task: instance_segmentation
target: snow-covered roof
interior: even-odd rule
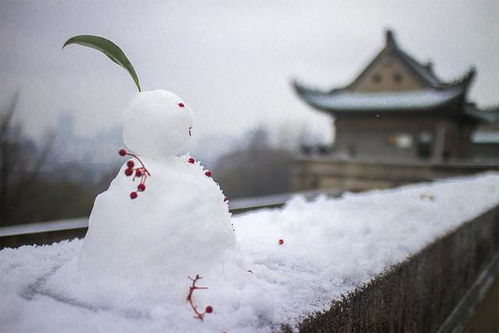
[[[394,111],[415,110],[436,108],[453,100],[463,93],[463,88],[460,86],[440,90],[432,89],[427,89],[414,91],[392,92],[364,93],[352,92],[344,89],[334,90],[328,93],[310,89],[303,86],[296,82],[294,83],[295,89],[301,98],[310,105],[321,110],[341,112],[344,111],[366,111],[370,110],[381,111]]]
[[[346,86],[328,91],[322,91],[313,89],[295,82],[293,83],[295,90],[301,99],[311,106],[320,110],[336,113],[355,111],[406,111],[434,109],[448,103],[465,94],[475,75],[475,69],[473,68],[456,80],[445,82],[439,79],[432,70],[431,64],[425,65],[416,60],[400,48],[395,40],[393,33],[389,29],[386,33],[386,45],[353,82]],[[356,84],[365,78],[365,73],[377,65],[381,59],[388,55],[395,58],[409,70],[424,88],[416,90],[407,90],[401,91],[391,90],[371,92],[361,92],[356,90]],[[469,114],[472,118],[476,115]]]
[[[473,143],[484,144],[499,144],[499,132],[475,132],[472,136],[472,141]]]

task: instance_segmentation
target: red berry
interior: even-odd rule
[[[128,167],[125,171],[125,175],[127,176],[131,176],[133,173],[133,169],[129,168]]]
[[[213,176],[212,175],[212,172],[208,170],[208,171],[205,172],[205,175],[209,177]]]
[[[130,194],[130,198],[133,199],[137,198],[138,195],[137,192],[131,192]]]
[[[137,170],[135,174],[136,177],[141,177],[142,175],[142,171],[141,170]]]
[[[131,160],[127,162],[128,169],[129,168],[133,168],[134,166],[134,162]]]
[[[142,191],[141,192],[145,191],[146,187],[145,184],[139,184],[138,187],[138,191]]]
[[[279,245],[283,245],[284,244],[284,240],[283,239],[279,239],[278,242]]]
[[[127,152],[126,151],[125,149],[120,149],[118,153],[119,153],[120,156],[125,156]]]
[[[195,159],[191,157],[188,159],[189,164],[190,163],[191,164],[195,163]]]
[[[178,106],[183,108],[185,105],[182,103],[178,103]]]
[[[208,313],[212,313],[213,311],[213,307],[209,305],[205,308],[205,312]]]

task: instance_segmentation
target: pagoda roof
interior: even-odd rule
[[[372,111],[376,112],[385,111],[395,112],[400,111],[410,111],[436,109],[464,96],[475,75],[475,69],[473,68],[456,80],[448,82],[441,81],[432,71],[431,64],[423,65],[398,47],[391,31],[386,32],[386,45],[381,51],[351,84],[344,87],[326,91],[311,88],[296,81],[293,82],[293,87],[300,98],[309,105],[319,110],[335,114],[343,113]],[[358,81],[362,80],[371,67],[375,66],[379,58],[387,55],[394,56],[407,67],[423,88],[410,90],[362,91],[357,91],[355,87]]]
[[[440,88],[455,84],[453,82],[447,83],[438,78],[433,71],[433,66],[431,62],[424,64],[421,63],[400,48],[395,39],[394,34],[391,30],[386,30],[386,45],[379,53],[350,85],[345,88],[351,88],[358,80],[362,79],[363,75],[375,64],[379,58],[387,54],[394,56],[407,66],[407,67],[419,80],[422,84],[429,88]]]
[[[393,52],[395,53],[412,69],[415,74],[429,86],[436,88],[446,86],[447,84],[438,78],[435,74],[432,69],[432,64],[430,63],[423,65],[408,54],[402,50],[397,46],[393,46]]]
[[[296,92],[306,103],[319,110],[337,113],[356,111],[404,111],[419,110],[437,108],[455,100],[461,96],[466,92],[467,86],[474,72],[472,69],[462,80],[456,82],[452,85],[448,84],[444,87],[438,88],[428,88],[420,90],[400,91],[370,92],[355,92],[345,88],[341,89],[337,89],[327,92],[309,88],[296,81],[292,82]]]

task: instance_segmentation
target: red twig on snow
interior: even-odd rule
[[[188,277],[192,282],[191,286],[189,288],[189,292],[186,299],[189,303],[191,307],[195,314],[195,316],[193,317],[203,320],[204,315],[207,313],[211,313],[213,310],[212,306],[208,305],[205,309],[204,312],[199,312],[197,308],[192,299],[194,291],[200,289],[209,289],[206,287],[202,287],[196,286],[196,282],[202,278],[200,275],[196,274],[195,278],[193,278],[189,276]]]

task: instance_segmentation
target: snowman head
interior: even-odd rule
[[[123,139],[126,146],[131,150],[140,155],[151,157],[159,157],[168,155],[172,155],[184,152],[190,140],[191,130],[194,120],[194,116],[192,111],[178,96],[171,92],[164,90],[155,90],[153,91],[141,92],[134,96],[131,102],[125,109],[123,113]]]

